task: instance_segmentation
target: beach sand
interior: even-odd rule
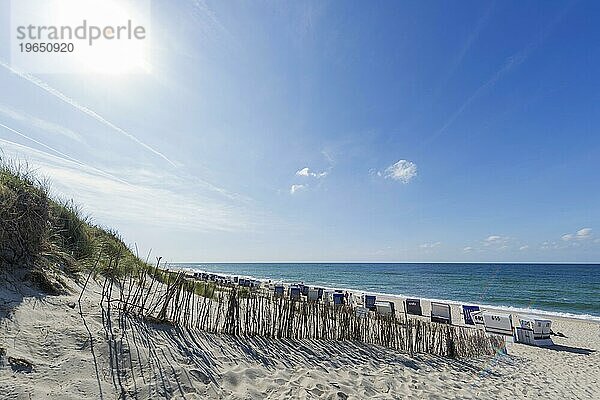
[[[79,312],[78,301],[80,286],[72,281],[72,295],[41,296],[34,290],[18,286],[18,291],[8,283],[0,287],[0,346],[6,354],[0,356],[0,399],[49,399],[133,398],[240,399],[289,398],[364,399],[368,398],[445,399],[459,398],[516,399],[526,398],[569,399],[600,399],[600,324],[582,320],[553,318],[553,331],[562,333],[566,337],[552,337],[557,346],[552,349],[508,343],[508,354],[468,360],[451,360],[424,355],[410,357],[388,349],[350,342],[307,341],[248,339],[186,331],[163,325],[147,325],[133,319],[111,320],[112,327],[103,321],[99,301],[101,288],[93,282],[82,299],[83,319]],[[18,365],[15,359],[26,359],[32,366]]]

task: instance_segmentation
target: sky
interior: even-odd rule
[[[429,2],[407,1],[152,1],[148,43],[142,72],[84,71],[77,73],[28,73],[12,66],[10,57],[10,1],[0,0],[0,146],[5,157],[26,162],[51,181],[54,196],[79,203],[95,223],[117,229],[128,244],[171,262],[600,262],[600,246],[600,3],[592,1],[499,1]]]

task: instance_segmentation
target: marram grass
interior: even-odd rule
[[[22,273],[24,277],[36,283],[47,292],[60,292],[65,289],[61,279],[61,272],[71,274],[94,267],[98,273],[116,277],[151,267],[143,261],[126,245],[117,232],[95,225],[73,201],[54,198],[50,195],[50,182],[42,178],[29,165],[8,160],[0,156],[0,272]]]

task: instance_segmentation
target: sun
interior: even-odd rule
[[[74,29],[81,26],[85,23],[86,28],[79,31],[87,31],[87,38],[83,40],[77,38],[74,51],[70,56],[70,60],[78,70],[83,72],[107,74],[142,73],[150,71],[149,52],[149,8],[138,7],[145,2],[139,2],[104,0],[71,0],[56,2],[55,15],[60,24],[70,26]],[[144,39],[136,39],[130,32],[136,26],[142,26],[145,33]],[[102,33],[100,38],[89,41],[91,26],[97,27]]]

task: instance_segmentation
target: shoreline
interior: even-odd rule
[[[504,305],[494,305],[482,303],[475,301],[467,301],[422,297],[417,295],[405,294],[395,294],[359,289],[329,286],[324,284],[303,281],[303,284],[309,286],[320,287],[327,290],[341,290],[358,295],[367,294],[377,296],[379,301],[381,299],[394,302],[398,310],[403,310],[403,303],[406,298],[417,298],[428,304],[432,302],[438,302],[450,304],[453,309],[465,305],[477,305],[483,309],[500,311],[504,313],[508,313],[515,317],[519,315],[531,315],[543,317],[588,322],[600,325],[600,315],[582,314],[545,310],[533,308],[527,308]],[[281,283],[285,285],[290,285],[300,283],[289,281],[258,277],[249,275],[210,271],[196,268],[192,268],[183,264],[171,263],[168,268],[181,270],[214,274],[227,277],[240,277],[259,281],[265,283]]]

